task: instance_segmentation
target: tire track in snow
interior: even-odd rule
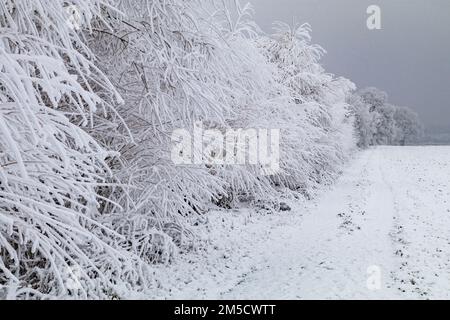
[[[355,160],[331,190],[309,204],[296,210],[307,213],[293,225],[275,230],[273,235],[280,240],[267,249],[264,267],[246,276],[239,285],[222,295],[226,299],[406,299],[448,298],[450,294],[450,238],[448,232],[450,228],[450,171],[439,172],[450,159],[450,148],[430,148],[426,151],[421,147],[380,147],[363,152],[359,159]],[[381,270],[381,289],[372,291],[367,286],[367,268],[375,266]],[[439,156],[443,158],[433,164],[439,168],[428,168],[431,158]]]
[[[385,270],[390,270],[390,264],[385,263],[387,255],[392,262],[393,258],[389,233],[392,227],[392,202],[387,203],[387,210],[382,211],[378,210],[380,201],[387,189],[377,168],[380,156],[375,149],[363,153],[343,175],[330,192],[326,193],[306,208],[308,212],[298,224],[289,228],[281,228],[277,231],[284,236],[284,241],[279,242],[274,250],[268,253],[267,265],[264,270],[253,273],[232,290],[223,294],[222,298],[239,299],[261,298],[266,299],[305,299],[316,298],[321,299],[346,298],[377,298],[391,294],[386,293],[387,287],[377,292],[370,291],[367,287],[367,269],[375,264]],[[379,212],[385,212],[389,218],[387,222],[379,217]],[[380,234],[384,235],[383,241],[380,241]]]

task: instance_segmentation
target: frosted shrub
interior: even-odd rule
[[[0,3],[0,23],[3,27],[0,33],[0,254],[0,287],[6,288],[6,294],[8,298],[27,297],[63,296],[70,294],[75,297],[104,296],[126,268],[124,264],[129,256],[111,245],[121,236],[99,223],[99,209],[100,200],[95,189],[109,184],[112,175],[106,160],[114,157],[115,153],[108,152],[82,128],[95,127],[95,119],[98,115],[115,113],[110,104],[122,101],[109,81],[94,64],[91,53],[77,33],[67,23],[67,14],[63,2],[50,0],[46,1],[7,0]],[[76,1],[76,5],[84,13],[79,23],[88,29],[91,21],[100,15],[100,1]],[[74,268],[78,270],[78,280],[82,285],[80,290],[71,290],[67,283],[67,272]],[[108,92],[111,99],[107,101],[96,94],[96,90]]]
[[[350,81],[325,73],[319,62],[325,51],[321,47],[310,44],[310,25],[296,25],[292,28],[287,24],[279,22],[275,24],[275,33],[269,38],[263,38],[259,41],[261,49],[269,62],[277,67],[276,80],[286,88],[290,101],[284,106],[289,115],[284,125],[289,124],[289,132],[285,132],[285,146],[283,156],[285,172],[285,176],[273,177],[278,181],[286,186],[306,192],[316,184],[328,183],[332,181],[337,168],[343,163],[354,145],[353,136],[353,123],[345,99],[354,86]]]

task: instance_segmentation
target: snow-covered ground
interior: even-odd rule
[[[157,269],[155,274],[160,288],[153,298],[198,299],[335,299],[450,298],[450,147],[380,147],[362,152],[350,163],[334,186],[321,191],[321,196],[311,201],[289,200],[292,211],[264,215],[248,210],[212,213],[208,224],[198,226],[208,230],[206,245],[195,253],[181,256],[173,266]],[[231,216],[223,219],[224,214]]]

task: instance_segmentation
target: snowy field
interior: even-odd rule
[[[213,213],[210,218],[212,223],[198,228],[212,228],[206,241],[217,244],[213,249],[206,245],[194,254],[180,257],[177,263],[169,267],[161,267],[157,275],[160,289],[153,298],[198,299],[391,299],[450,299],[450,147],[380,147],[359,153],[347,167],[336,184],[321,192],[321,196],[312,201],[290,200],[291,212],[268,214],[261,218],[260,213],[245,210],[228,213],[230,217],[223,218],[224,212]]]

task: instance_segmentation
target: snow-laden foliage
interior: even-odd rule
[[[355,145],[353,119],[346,100],[354,85],[348,80],[326,73],[319,62],[325,50],[312,44],[309,25],[288,26],[277,22],[274,36],[264,37],[253,20],[251,5],[242,6],[238,1],[201,0],[78,0],[69,2],[49,0],[5,0],[0,6],[0,297],[21,298],[71,297],[76,298],[121,298],[152,288],[151,264],[170,263],[180,251],[193,249],[196,235],[190,231],[191,224],[207,222],[207,210],[214,204],[228,209],[239,205],[239,201],[269,201],[283,187],[309,195],[318,184],[330,183]],[[192,130],[200,124],[206,129],[224,130],[243,128],[281,129],[281,167],[279,172],[263,175],[259,165],[176,165],[171,158],[173,132],[178,129]],[[396,121],[407,123],[413,118],[394,113]],[[406,139],[399,133],[396,139]]]
[[[376,114],[370,111],[366,104],[359,95],[354,94],[348,97],[348,102],[352,109],[355,116],[355,129],[357,133],[357,137],[358,141],[357,143],[358,147],[362,148],[366,148],[374,144],[375,120]]]
[[[332,74],[326,73],[319,62],[326,50],[318,46],[311,44],[310,28],[308,24],[291,26],[278,21],[275,25],[275,34],[269,38],[262,38],[259,43],[268,61],[276,66],[277,70],[275,78],[287,91],[291,103],[284,108],[291,114],[284,135],[286,146],[283,150],[282,160],[286,171],[285,179],[289,187],[309,189],[312,183],[326,183],[331,181],[336,169],[341,165],[354,145],[353,120],[346,104],[346,98],[350,91],[354,89],[354,85],[348,80],[341,78],[335,78]]]
[[[122,100],[110,82],[95,65],[92,54],[79,34],[67,23],[67,9],[62,1],[7,0],[0,3],[0,251],[0,293],[11,298],[21,297],[64,296],[69,292],[77,297],[102,296],[109,294],[109,286],[125,272],[131,260],[126,253],[113,245],[121,236],[99,223],[99,210],[101,202],[110,202],[97,193],[98,188],[110,185],[112,174],[106,160],[116,155],[101,147],[100,143],[83,129],[97,127],[96,117],[115,113],[112,104]],[[86,29],[93,20],[101,20],[102,2],[85,0],[73,2],[84,13],[77,22]],[[98,92],[108,92],[108,97],[100,96]],[[70,281],[75,272],[77,284]]]
[[[388,103],[388,94],[374,87],[368,87],[360,90],[348,97],[348,102],[352,107],[353,112],[356,118],[356,129],[358,133],[358,146],[364,148],[373,145],[403,145],[417,143],[422,138],[424,130],[418,115],[408,107],[398,107]]]
[[[186,221],[192,216],[203,216],[211,202],[221,203],[241,191],[268,190],[270,185],[257,177],[255,168],[218,166],[213,169],[203,163],[193,166],[181,166],[171,162],[172,140],[172,131],[179,129],[193,130],[198,123],[203,122],[203,127],[223,130],[231,126],[238,113],[244,117],[261,101],[265,101],[268,84],[259,79],[253,59],[243,48],[249,40],[243,37],[252,37],[256,35],[255,28],[248,19],[250,8],[237,6],[237,21],[233,21],[227,7],[211,2],[207,11],[199,2],[141,0],[137,1],[121,1],[117,7],[123,14],[113,15],[108,21],[111,29],[96,27],[89,43],[101,61],[100,66],[118,89],[127,103],[116,108],[123,117],[127,127],[115,128],[116,119],[111,118],[111,126],[106,126],[99,137],[107,147],[121,153],[120,159],[110,164],[116,175],[128,188],[124,194],[121,190],[110,189],[107,196],[112,198],[125,209],[117,213],[111,206],[104,208],[111,226],[125,236],[131,250],[136,251],[147,262],[157,262],[170,261],[176,247],[189,248],[192,244],[192,235],[186,228]],[[133,139],[128,138],[129,130]]]
[[[422,139],[424,135],[424,127],[417,113],[413,111],[407,107],[395,107],[394,119],[396,124],[396,130],[394,139],[394,144],[402,146],[417,143]]]

